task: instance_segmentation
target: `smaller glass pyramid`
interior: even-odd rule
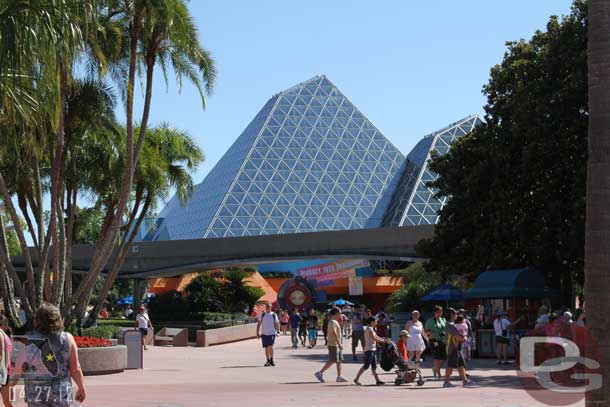
[[[435,197],[436,191],[428,186],[428,183],[437,179],[438,175],[428,169],[428,162],[433,151],[441,155],[446,154],[449,150],[452,143],[458,138],[470,133],[481,121],[477,115],[471,115],[423,138],[410,153],[401,169],[400,180],[384,216],[383,226],[409,226],[425,224],[436,224],[438,220],[438,213],[445,203],[447,198],[439,199]]]

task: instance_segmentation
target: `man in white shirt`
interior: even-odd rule
[[[279,320],[276,314],[272,310],[270,304],[266,304],[264,312],[258,317],[257,329],[257,337],[262,338],[262,345],[265,351],[267,362],[264,366],[275,366],[273,358],[273,347],[275,340],[276,332],[279,332]]]
[[[139,330],[142,336],[142,345],[145,351],[147,349],[145,341],[148,334],[148,328],[153,328],[153,327],[145,307],[141,305],[140,309],[140,313],[136,317],[136,323]]]

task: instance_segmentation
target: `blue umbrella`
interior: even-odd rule
[[[348,305],[352,306],[355,304],[341,298],[339,299],[334,301],[330,303],[335,305],[340,306]]]
[[[464,301],[465,297],[462,291],[449,284],[444,284],[433,291],[427,294],[420,299],[423,301],[445,301],[447,302],[452,301],[457,302]]]
[[[134,299],[133,295],[129,295],[131,296],[127,296],[116,301],[117,304],[122,305],[128,305],[128,304],[132,305],[134,301]]]

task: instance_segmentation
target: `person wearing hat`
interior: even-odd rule
[[[407,341],[409,336],[408,331],[404,330],[402,330],[399,335],[399,339],[396,344],[397,346],[398,351],[406,363],[408,361],[407,346]]]
[[[496,348],[497,364],[509,364],[507,357],[507,353],[509,341],[509,337],[508,330],[511,325],[511,323],[507,318],[503,310],[498,310],[494,322],[495,339],[496,343]]]

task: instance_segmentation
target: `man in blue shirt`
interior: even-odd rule
[[[300,322],[302,318],[299,313],[297,308],[294,308],[290,317],[290,322],[289,320],[290,328],[291,338],[293,346],[292,345],[293,349],[296,349],[298,345],[298,330]]]

